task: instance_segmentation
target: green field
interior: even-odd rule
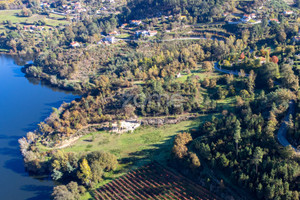
[[[166,125],[158,128],[152,127],[142,127],[136,130],[132,133],[116,134],[103,131],[91,133],[81,138],[72,146],[64,149],[64,151],[69,152],[77,152],[92,151],[101,150],[110,152],[116,155],[120,159],[129,158],[130,156],[132,160],[138,161],[142,161],[141,166],[144,161],[149,161],[155,158],[164,157],[165,150],[169,151],[169,147],[172,146],[173,138],[177,133],[197,127],[198,122],[194,121],[186,121],[173,125]],[[159,152],[155,151],[159,149]]]
[[[177,80],[181,82],[185,82],[188,77],[193,76],[198,76],[201,81],[205,78],[215,78],[221,75],[217,72],[206,72],[202,69],[199,68],[198,70],[191,70],[191,73],[189,74],[185,73],[181,73],[181,77],[177,78]]]
[[[17,24],[22,23],[31,24],[40,20],[41,20],[45,21],[46,25],[52,26],[56,26],[61,24],[64,25],[69,23],[69,22],[65,20],[63,16],[56,15],[51,13],[48,19],[46,15],[41,15],[35,14],[30,17],[19,17],[18,14],[22,10],[1,10],[0,13],[0,23],[2,23],[4,21],[10,20],[13,24]]]
[[[197,120],[184,121],[173,125],[167,125],[157,128],[148,126],[139,128],[132,133],[115,134],[103,131],[91,133],[79,139],[73,146],[63,149],[66,152],[74,152],[79,153],[98,150],[110,152],[117,156],[120,163],[116,171],[107,173],[104,176],[104,181],[97,185],[96,188],[101,186],[125,174],[130,170],[135,169],[148,163],[155,160],[161,163],[166,163],[171,151],[175,134],[197,128],[201,122],[202,122],[211,116],[202,116]],[[91,195],[87,192],[81,199],[90,199]]]

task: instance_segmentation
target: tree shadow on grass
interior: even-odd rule
[[[173,135],[168,137],[160,143],[147,145],[148,146],[147,148],[140,151],[133,152],[131,153],[126,157],[122,158],[119,162],[120,164],[124,164],[128,166],[129,169],[134,169],[149,163],[155,161],[166,164],[168,160],[170,157],[173,145],[173,142],[176,135]],[[178,132],[176,133],[188,132],[198,130],[200,124],[206,122],[204,121],[210,120],[212,116],[210,115],[202,115],[194,119],[192,123],[184,127],[185,130],[176,131]]]
[[[169,158],[173,144],[174,139],[175,135],[166,138],[165,140],[158,144],[154,144],[146,145],[149,147],[140,151],[133,152],[128,155],[128,157],[125,157],[120,160],[120,164],[124,164],[128,166],[129,169],[135,169],[142,166],[152,162],[155,161],[162,163],[166,162]],[[183,132],[185,131],[178,131],[178,133]]]

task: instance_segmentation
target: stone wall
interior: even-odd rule
[[[197,117],[197,114],[191,114],[189,115],[176,117],[172,117],[154,118],[145,118],[141,120],[141,125],[157,126],[158,127],[167,124],[176,124],[180,122],[189,120],[194,119]]]

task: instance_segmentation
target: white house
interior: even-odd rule
[[[101,44],[112,44],[116,42],[116,40],[114,36],[110,36],[106,37],[101,40],[97,43],[98,45]]]
[[[155,30],[156,31],[138,30],[140,31],[136,31],[135,34],[137,37],[141,37],[139,36],[145,37],[149,37],[147,36],[152,37],[156,35],[157,35],[158,32]]]
[[[295,12],[288,10],[290,11],[284,11],[284,15],[291,15]]]
[[[127,120],[125,121],[120,121],[118,126],[118,123],[114,123],[113,122],[111,131],[117,133],[133,132],[136,129],[141,126],[141,123],[139,121],[135,120]]]
[[[110,37],[108,37],[104,38],[104,39],[112,44],[115,43],[116,40],[114,36]]]
[[[80,47],[80,44],[77,42],[73,42],[69,45],[74,48],[79,47]]]
[[[145,30],[141,31],[143,30],[138,30],[140,31],[136,31],[135,34],[137,37],[143,36],[143,37],[147,35],[147,31]]]

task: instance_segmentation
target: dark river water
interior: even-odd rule
[[[43,85],[37,80],[28,80],[21,71],[20,60],[13,59],[12,57],[4,55],[0,55],[0,195],[0,199],[7,200],[39,199],[40,200],[49,199],[53,186],[53,181],[31,177],[27,174],[24,168],[22,157],[19,151],[18,139],[26,135],[27,132],[35,129],[37,124],[49,115],[53,107],[59,107],[62,102],[69,102],[76,98],[72,94],[52,89],[47,86]]]

